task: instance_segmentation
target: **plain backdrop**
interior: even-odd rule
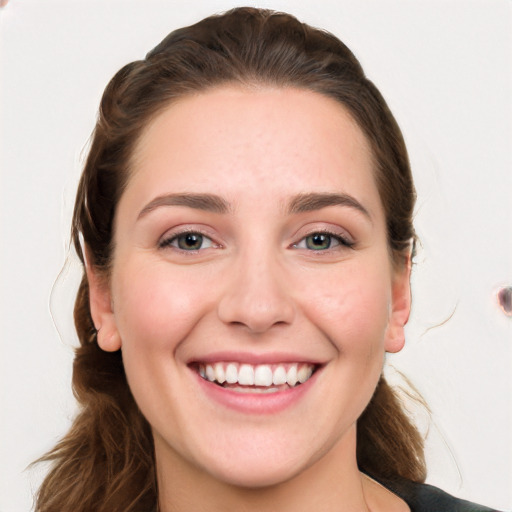
[[[418,192],[416,226],[422,242],[413,275],[413,309],[404,352],[388,358],[390,378],[396,381],[397,370],[405,374],[422,394],[432,411],[430,417],[422,410],[415,411],[427,437],[428,481],[454,494],[501,509],[512,509],[512,318],[505,316],[496,303],[498,287],[512,284],[512,2],[505,0],[457,1],[319,1],[277,0],[245,3],[288,11],[309,23],[332,31],[355,52],[370,78],[377,84],[398,120],[408,144]],[[125,63],[141,58],[171,30],[236,5],[234,1],[12,0],[0,12],[0,408],[0,512],[23,512],[31,509],[33,495],[45,468],[26,470],[27,465],[51,447],[69,426],[75,410],[70,384],[74,337],[71,314],[78,272],[76,258],[68,256],[69,226],[74,193],[102,90],[113,74]]]

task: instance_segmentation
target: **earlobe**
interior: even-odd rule
[[[106,279],[95,270],[89,262],[91,261],[89,250],[86,246],[86,262],[85,266],[89,287],[89,302],[92,319],[97,332],[97,341],[100,348],[105,351],[112,352],[119,350],[122,344],[120,336],[117,327],[112,304],[111,292]]]
[[[390,306],[390,317],[386,334],[385,349],[387,352],[394,353],[398,352],[404,347],[405,341],[405,337],[404,328],[409,318],[411,306],[411,290],[410,286],[411,260],[409,255],[406,262],[402,268],[395,271],[392,288],[392,302]]]

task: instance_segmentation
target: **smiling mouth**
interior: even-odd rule
[[[263,364],[255,365],[231,362],[218,362],[216,363],[197,363],[193,365],[194,370],[204,379],[226,389],[242,393],[273,393],[290,389],[299,386],[308,381],[317,369],[317,365],[306,363]]]

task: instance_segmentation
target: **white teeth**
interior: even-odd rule
[[[254,373],[254,381],[255,385],[260,386],[270,386],[273,382],[273,376],[271,367],[267,365],[258,365]]]
[[[276,385],[281,385],[286,383],[287,381],[287,376],[285,368],[282,366],[278,366],[274,372],[273,375],[273,384]]]
[[[255,373],[253,367],[247,364],[242,364],[239,369],[238,376],[238,383],[241,385],[254,385],[255,381]]]
[[[222,363],[216,363],[214,368],[215,370],[215,380],[218,382],[222,384],[226,381],[226,377],[224,369]]]
[[[205,372],[206,370],[206,377],[208,380],[213,382],[215,379],[215,372],[212,366],[210,365],[206,365]]]
[[[232,384],[238,382],[238,373],[236,365],[232,363],[231,363],[227,365],[227,366],[225,375],[227,383]]]
[[[287,381],[288,385],[292,387],[295,386],[298,380],[297,377],[297,365],[295,364],[291,365],[287,372]]]
[[[297,373],[297,377],[299,382],[302,383],[306,382],[311,376],[312,374],[312,368],[308,366],[303,365],[298,371]]]
[[[255,385],[261,388],[266,392],[274,392],[279,391],[279,387],[271,387],[287,385],[291,387],[304,383],[312,376],[314,369],[313,365],[309,364],[300,363],[273,365],[266,364],[258,365],[218,362],[214,364],[202,364],[198,365],[198,371],[201,377],[208,381],[232,385],[237,383],[241,386],[252,387],[252,391],[256,390]],[[232,387],[231,389],[239,390],[243,387],[237,388]]]

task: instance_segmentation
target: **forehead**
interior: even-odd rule
[[[215,89],[185,97],[170,105],[152,120],[141,135],[133,154],[130,183],[136,184],[138,189],[149,196],[160,188],[159,193],[196,191],[201,188],[208,192],[218,193],[234,200],[242,194],[270,193],[284,196],[311,191],[348,191],[355,195],[378,195],[373,177],[373,159],[367,140],[359,127],[344,107],[333,99],[311,91],[289,88],[252,88],[220,87]]]

